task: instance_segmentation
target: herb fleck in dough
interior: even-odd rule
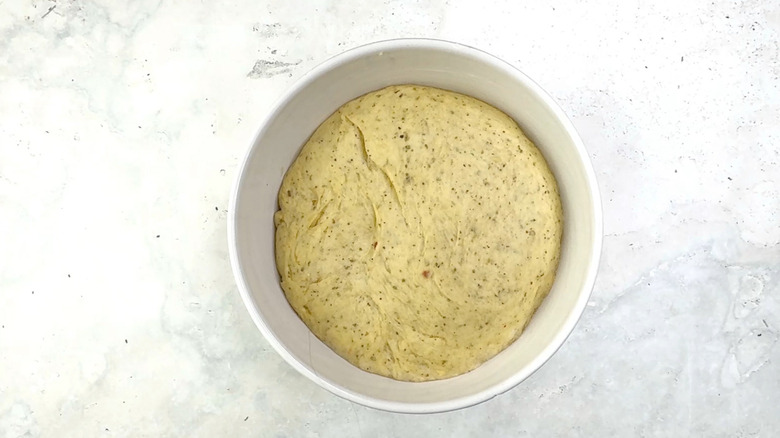
[[[552,286],[559,258],[562,229],[562,211],[556,183],[540,152],[507,115],[476,99],[440,89],[410,85],[389,87],[363,96],[344,105],[319,126],[286,173],[279,194],[279,211],[275,213],[276,263],[288,302],[314,334],[338,354],[366,371],[405,381],[427,381],[465,374],[501,351],[518,337]]]

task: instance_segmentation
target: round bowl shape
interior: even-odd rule
[[[230,257],[241,296],[253,320],[270,343],[287,362],[312,381],[339,396],[364,405],[389,411],[415,413],[448,411],[479,403],[510,389],[525,379],[551,357],[569,335],[584,309],[594,283],[601,251],[602,229],[601,205],[595,176],[581,140],[570,122],[549,96],[529,78],[508,64],[479,50],[446,41],[411,39],[402,39],[374,43],[350,50],[326,61],[300,79],[283,97],[260,129],[240,168],[232,194],[228,225]],[[542,152],[558,182],[564,214],[564,228],[561,257],[553,288],[519,339],[499,354],[469,373],[443,380],[427,382],[401,382],[363,371],[337,355],[312,334],[286,301],[275,265],[273,213],[278,209],[277,195],[283,176],[303,145],[319,124],[343,104],[361,95],[390,85],[407,83],[425,85],[451,90],[478,98],[502,110],[516,121]]]

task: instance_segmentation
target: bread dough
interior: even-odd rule
[[[449,91],[413,85],[387,87],[349,102],[324,121],[306,143],[284,177],[279,194],[279,211],[275,213],[276,261],[282,287],[291,306],[314,334],[340,356],[366,371],[405,381],[427,381],[465,374],[501,351],[518,337],[552,286],[559,257],[562,229],[562,211],[556,182],[540,152],[509,116],[479,100]]]

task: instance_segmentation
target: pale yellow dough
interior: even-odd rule
[[[332,115],[315,131],[285,175],[279,194],[280,211],[276,212],[276,263],[288,302],[314,334],[343,358],[367,371],[400,380],[419,381],[441,379],[469,372],[516,340],[552,286],[559,257],[562,232],[562,211],[556,182],[540,152],[506,114],[474,98],[434,88],[406,85],[389,87],[352,100]]]

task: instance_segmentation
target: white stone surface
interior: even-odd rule
[[[293,436],[322,437],[438,436],[777,436],[780,426],[780,1],[678,1],[558,0],[538,2],[295,0],[208,2],[138,0],[134,1],[0,1],[0,437],[165,436]],[[515,389],[473,408],[444,414],[413,416],[376,411],[339,399],[300,376],[269,347],[249,318],[237,294],[226,252],[226,203],[236,167],[270,105],[296,77],[327,57],[361,43],[403,36],[435,37],[471,44],[503,58],[536,79],[562,105],[584,137],[598,175],[604,202],[606,237],[599,277],[589,306],[572,336],[546,366]]]

